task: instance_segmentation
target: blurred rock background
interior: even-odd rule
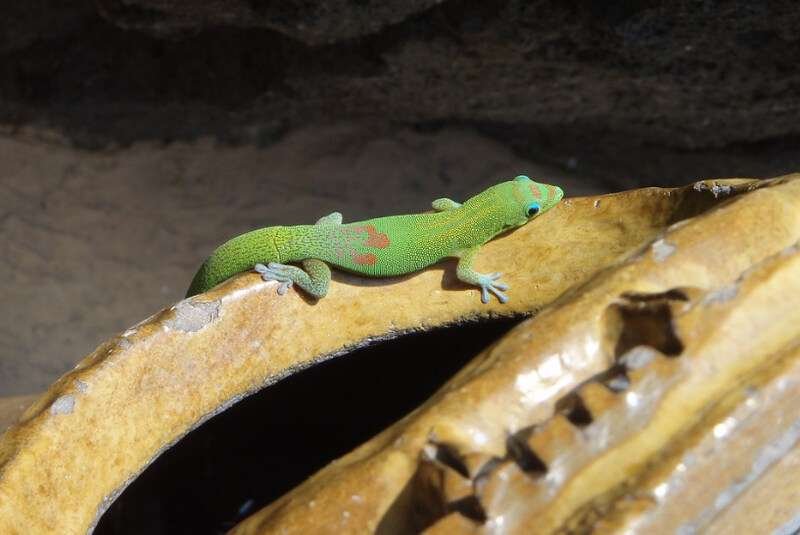
[[[329,2],[234,0],[33,0],[0,4],[0,316],[0,396],[25,395],[44,388],[102,340],[181,298],[197,264],[222,240],[252,227],[307,222],[336,209],[350,219],[423,209],[438,195],[462,198],[499,179],[521,173],[564,184],[569,196],[653,185],[679,185],[698,178],[777,175],[800,169],[800,11],[792,1],[698,0],[588,3],[562,0],[484,2],[339,0]]]

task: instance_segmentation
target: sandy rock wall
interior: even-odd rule
[[[2,8],[8,37],[0,46],[4,75],[0,84],[0,122],[15,126],[35,124],[55,127],[77,142],[94,146],[148,139],[186,139],[209,134],[234,143],[247,139],[250,130],[260,139],[272,139],[288,127],[357,118],[434,126],[444,123],[476,124],[521,150],[562,163],[597,158],[598,146],[615,151],[649,147],[706,149],[768,141],[771,147],[797,137],[798,61],[797,28],[800,17],[793,2],[677,2],[605,2],[601,4],[546,2],[401,2],[279,2],[160,0],[62,2],[42,0]],[[604,168],[619,159],[607,154]],[[762,153],[770,148],[753,145],[752,149]]]

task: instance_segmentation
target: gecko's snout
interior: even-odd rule
[[[564,196],[564,192],[561,188],[557,186],[553,186],[554,188],[554,199],[556,203],[560,201]]]

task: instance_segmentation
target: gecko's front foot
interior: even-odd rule
[[[500,282],[501,273],[497,272],[489,274],[484,274],[480,275],[477,282],[481,289],[481,301],[485,304],[489,302],[490,298],[490,292],[498,298],[499,302],[505,304],[508,300],[507,294],[502,293],[510,287],[507,284]]]
[[[259,263],[254,266],[254,270],[261,275],[262,280],[267,281],[276,281],[280,283],[277,289],[277,293],[280,295],[284,295],[293,284],[293,280],[286,272],[284,268],[288,267],[271,261],[268,265],[266,265]]]

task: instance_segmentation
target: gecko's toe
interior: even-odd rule
[[[277,294],[282,296],[286,294],[288,290],[288,288],[292,286],[292,281],[284,281],[278,286],[277,290]]]
[[[266,282],[275,281],[281,283],[278,288],[278,293],[281,295],[285,294],[288,288],[292,286],[293,282],[291,278],[286,273],[281,270],[276,269],[271,265],[274,263],[270,263],[267,267],[262,264],[256,264],[253,269],[260,274],[262,280]]]
[[[506,294],[499,290],[492,291],[496,296],[501,304],[504,304],[508,302],[508,297]]]
[[[508,289],[507,285],[501,284],[490,284],[482,287],[482,301],[487,304],[489,300],[489,291],[497,297],[500,303],[505,304],[508,300],[508,296],[502,291]]]
[[[481,286],[481,299],[482,303],[486,304],[488,303],[490,298],[487,286]]]
[[[270,270],[266,269],[262,271],[259,271],[260,276],[263,281],[268,282],[278,280],[275,276],[277,275]]]

